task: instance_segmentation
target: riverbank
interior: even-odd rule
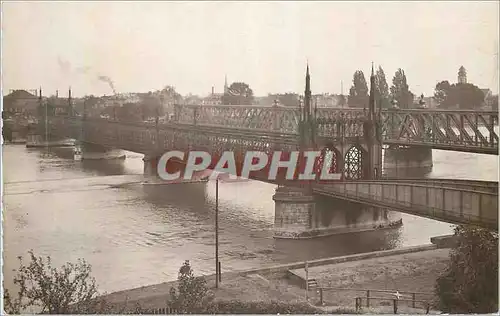
[[[448,261],[449,249],[433,249],[423,247],[421,251],[395,254],[384,256],[377,252],[360,260],[360,255],[346,256],[336,262],[316,266],[309,269],[310,277],[315,279],[321,287],[337,287],[357,289],[375,289],[407,291],[433,293],[435,281],[444,270]],[[287,302],[305,302],[305,291],[288,277],[289,273],[287,269],[267,269],[227,273],[222,275],[222,282],[219,289],[215,289],[215,275],[205,276],[209,287],[214,293],[216,299],[224,300],[263,301],[277,300]],[[159,284],[112,293],[103,297],[110,303],[122,307],[126,303],[127,309],[132,308],[138,303],[144,309],[153,309],[165,307],[171,286],[176,286],[176,282],[165,282]],[[324,302],[331,308],[354,308],[354,299],[359,293],[347,291],[324,293]],[[309,291],[310,302],[315,304],[320,300],[317,291]],[[382,303],[374,303],[376,308],[382,308],[381,312],[387,312]],[[353,257],[354,260],[348,260],[347,257]],[[193,268],[196,275],[196,265]]]

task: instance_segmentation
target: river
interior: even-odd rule
[[[17,255],[26,255],[28,250],[33,249],[37,255],[51,256],[55,267],[82,257],[91,264],[100,290],[109,292],[158,283],[176,279],[178,269],[184,260],[190,260],[196,275],[214,273],[214,205],[215,183],[179,184],[164,186],[150,186],[135,184],[116,186],[116,182],[134,182],[141,179],[143,168],[142,155],[129,152],[125,161],[74,161],[67,158],[69,149],[54,149],[48,153],[41,149],[28,149],[23,145],[3,145],[4,211],[4,275],[6,288],[12,287],[13,270],[18,266]],[[450,224],[404,214],[402,227],[392,230],[341,235],[309,240],[277,240],[273,239],[274,185],[253,181],[220,183],[220,254],[223,271],[238,270],[276,263],[283,263],[429,243],[430,237],[453,232]],[[498,156],[433,150],[434,167],[430,177],[489,180],[498,181]]]

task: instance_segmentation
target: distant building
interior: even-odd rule
[[[210,106],[219,105],[223,105],[224,95],[229,93],[229,90],[227,82],[227,76],[225,76],[224,91],[223,93],[216,93],[215,91],[215,87],[212,87],[211,93],[207,96],[200,99],[202,105],[212,105]]]
[[[498,102],[498,97],[495,98],[495,97],[490,89],[481,89],[484,95],[484,102],[482,106],[482,109],[485,110],[492,110],[495,102]]]
[[[221,105],[223,99],[224,93],[215,93],[215,89],[213,86],[211,94],[201,100],[202,105]]]
[[[467,82],[467,74],[466,70],[462,65],[459,69],[458,76],[458,83],[462,84],[466,84]]]
[[[196,95],[194,95],[188,94],[188,95],[184,97],[184,104],[189,105],[198,105],[202,104],[202,100],[204,100]]]
[[[25,90],[12,90],[11,93],[3,97],[3,111],[14,114],[15,113],[28,113],[34,115],[36,114],[39,104],[39,100],[37,91],[35,90],[31,93]]]
[[[340,95],[336,94],[325,93],[323,94],[312,95],[313,106],[317,101],[317,107],[320,108],[342,108],[342,106],[347,107],[347,96]]]
[[[488,88],[484,89],[481,89],[481,91],[482,91],[484,95],[485,103],[488,102],[486,101],[492,97],[492,91]]]

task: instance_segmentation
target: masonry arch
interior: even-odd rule
[[[363,178],[364,172],[364,162],[366,155],[366,153],[363,148],[359,145],[353,145],[346,153],[344,159],[344,179],[349,180],[358,180]]]
[[[335,173],[340,173],[341,168],[341,164],[342,154],[330,143],[325,146],[321,151],[321,155],[316,159],[314,170],[315,175],[317,180],[320,180],[320,176],[322,172],[324,164],[328,164],[329,166],[328,171],[330,174]]]

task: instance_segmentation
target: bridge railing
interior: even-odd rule
[[[491,111],[419,109],[383,109],[381,113],[382,125],[381,130],[384,142],[401,141],[409,144],[424,143],[430,146],[438,144],[467,147],[493,147],[498,148],[498,136],[493,126],[498,125],[498,113]],[[223,105],[213,106],[176,105],[174,119],[178,123],[213,126],[222,126],[230,128],[243,128],[288,133],[299,133],[299,125],[302,120],[300,107],[240,106]],[[362,108],[319,108],[314,110],[313,115],[317,120],[317,130],[318,136],[331,137],[340,136],[347,137],[363,135],[363,123],[367,118],[367,110]],[[480,126],[486,127],[488,131],[480,130]]]
[[[498,148],[498,133],[495,129],[498,125],[498,113],[490,111],[448,110],[408,110],[386,111],[382,113],[382,135],[384,142],[388,143],[392,142],[411,145],[416,143],[425,144],[429,146],[438,145],[459,148],[461,147]]]
[[[451,188],[470,189],[474,191],[483,191],[498,194],[498,182],[491,181],[471,180],[444,179],[433,179],[411,178],[405,178],[405,179],[389,177],[382,178],[387,181],[392,181],[400,183],[419,184],[429,185],[435,187],[444,187]],[[381,183],[376,180],[370,181],[357,181],[360,183]]]
[[[314,191],[319,194],[343,198],[357,202],[361,202],[382,207],[390,208],[411,214],[423,216],[440,220],[473,224],[497,230],[498,220],[498,194],[481,191],[474,191],[461,189],[420,185],[415,185],[404,183],[370,183],[345,182],[329,185],[319,185],[314,187]]]
[[[408,300],[412,303],[412,307],[415,308],[417,302],[422,301],[417,299],[417,297],[423,297],[427,298],[426,302],[430,302],[428,301],[435,295],[431,293],[412,291],[388,290],[375,289],[357,288],[348,288],[326,287],[319,287],[318,290],[320,298],[320,305],[324,305],[324,297],[325,292],[337,292],[341,291],[346,292],[365,292],[366,306],[368,309],[370,306],[370,301],[373,297],[372,294],[377,293],[384,295],[388,295],[393,296],[397,293],[401,294],[402,297],[411,297],[411,300]],[[389,299],[386,296],[385,300]]]

